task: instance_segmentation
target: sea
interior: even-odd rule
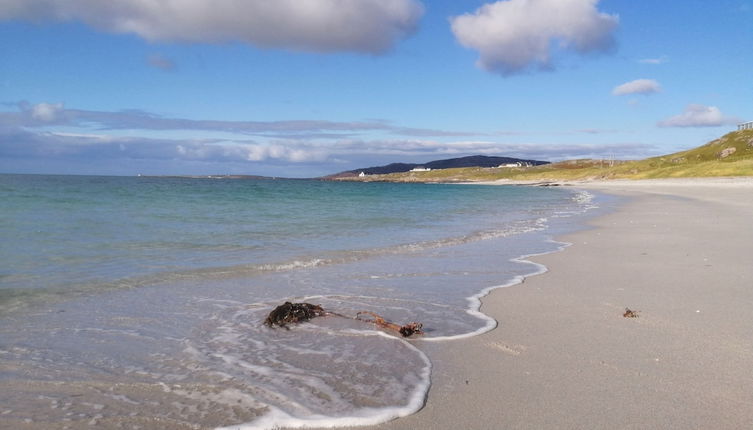
[[[498,322],[480,311],[480,299],[493,289],[513,285],[547,268],[525,260],[529,256],[557,251],[567,245],[552,238],[581,228],[603,198],[575,188],[442,184],[367,183],[285,179],[0,175],[0,428],[61,429],[99,428],[110,429],[266,429],[282,427],[367,425],[384,422],[417,412],[424,404],[431,386],[432,360],[428,351],[431,345],[494,330]],[[334,314],[281,328],[262,324],[269,313],[286,301],[314,303]],[[361,312],[373,313],[399,325],[420,321],[425,333],[404,338],[392,330],[353,317]]]

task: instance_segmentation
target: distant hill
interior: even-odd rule
[[[368,175],[380,175],[407,172],[418,167],[423,167],[434,170],[474,167],[482,167],[487,168],[507,164],[521,163],[522,165],[537,166],[549,163],[545,161],[529,160],[508,157],[488,156],[477,155],[464,157],[432,161],[427,163],[416,164],[412,163],[394,163],[382,166],[362,168],[343,172],[325,177],[331,179],[344,178],[356,176],[363,172]]]
[[[633,161],[584,159],[562,161],[554,163],[542,163],[533,167],[508,168],[500,169],[484,167],[465,167],[433,170],[426,172],[394,173],[386,175],[361,178],[343,175],[342,179],[371,181],[408,182],[471,182],[504,180],[534,182],[570,181],[616,179],[641,179],[687,177],[753,176],[753,130],[739,130],[727,134],[704,145],[688,150],[666,155]],[[497,162],[494,166],[508,162]]]

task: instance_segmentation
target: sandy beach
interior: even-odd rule
[[[591,221],[592,228],[560,239],[573,244],[564,251],[531,259],[547,266],[550,272],[527,279],[522,285],[495,290],[483,300],[482,310],[499,321],[499,328],[478,337],[442,344],[429,351],[434,358],[433,383],[426,406],[416,414],[374,428],[391,429],[753,429],[753,231],[753,181],[746,179],[712,179],[587,183],[578,186],[626,197],[616,211]],[[625,307],[639,312],[637,318],[624,318]]]

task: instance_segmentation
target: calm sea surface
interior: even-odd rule
[[[478,298],[492,288],[513,283],[542,270],[540,266],[515,260],[524,255],[550,252],[563,245],[549,241],[551,236],[576,228],[584,213],[595,206],[593,195],[563,188],[327,182],[300,180],[255,180],[17,175],[0,175],[0,428],[79,428],[90,425],[100,428],[269,428],[277,426],[372,424],[412,413],[422,406],[430,383],[431,364],[424,350],[433,341],[447,341],[492,329],[497,323],[478,311]],[[427,334],[406,341],[351,318],[325,317],[286,330],[265,328],[262,322],[271,309],[287,300],[312,302],[348,317],[366,309],[399,323],[422,321]]]

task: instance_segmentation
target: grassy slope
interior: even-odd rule
[[[638,161],[616,162],[611,168],[607,162],[596,160],[575,160],[528,168],[467,168],[436,170],[428,172],[413,172],[384,175],[377,175],[353,179],[371,181],[419,182],[490,181],[501,179],[550,181],[558,180],[617,179],[633,179],[689,177],[753,176],[753,130],[732,132],[701,147],[668,155]],[[724,157],[720,155],[726,150],[730,154]]]

